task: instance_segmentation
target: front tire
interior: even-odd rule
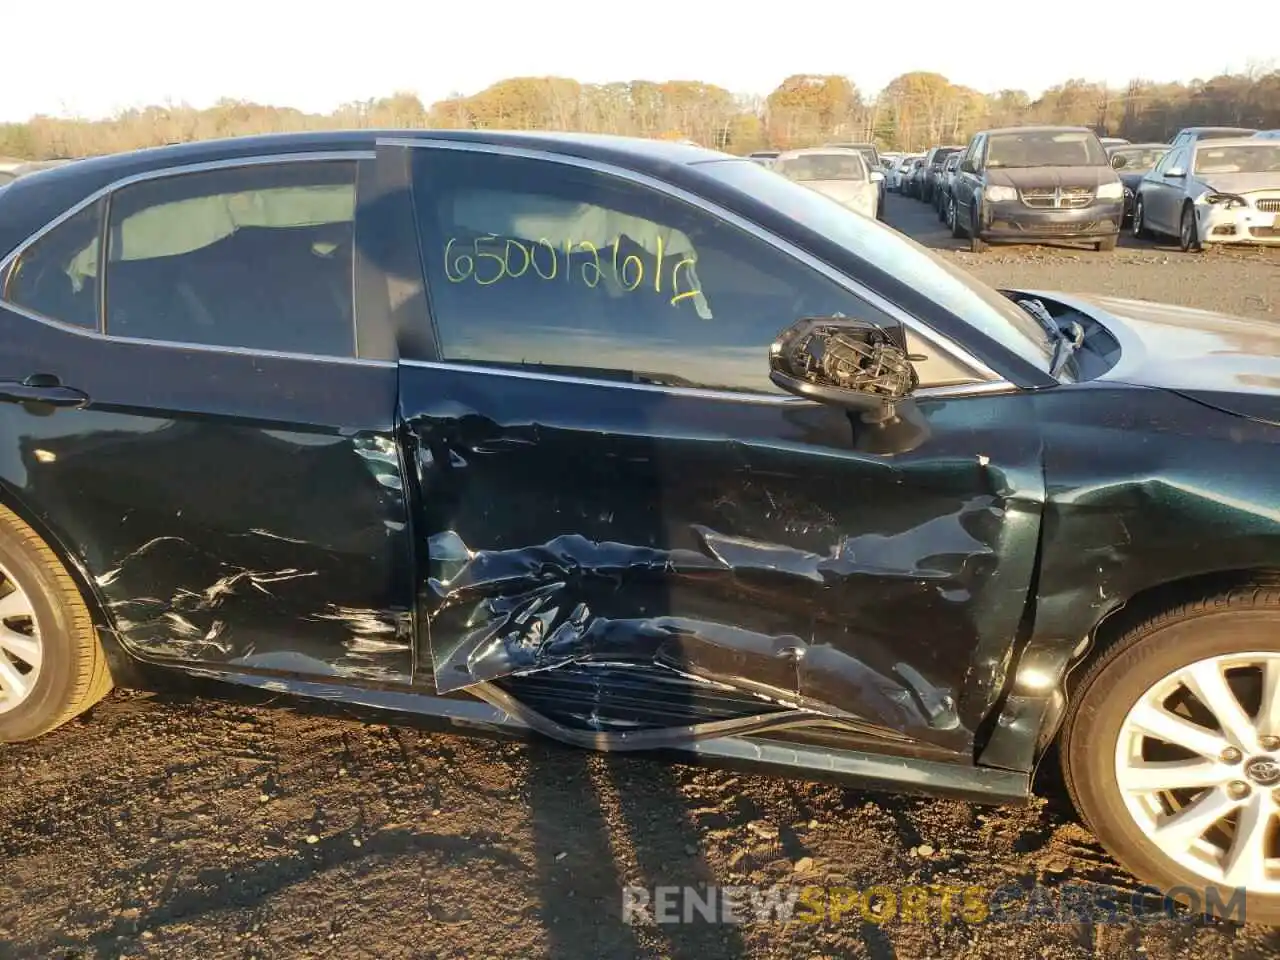
[[[1215,596],[1174,608],[1133,628],[1087,671],[1073,694],[1063,733],[1061,755],[1067,788],[1083,819],[1108,850],[1130,871],[1166,891],[1178,887],[1198,891],[1197,910],[1214,911],[1206,890],[1212,888],[1220,905],[1229,906],[1238,888],[1245,888],[1245,913],[1249,921],[1280,924],[1280,588],[1257,589]]]
[[[1202,246],[1195,220],[1195,213],[1193,207],[1188,203],[1183,206],[1180,222],[1180,231],[1179,238],[1181,250],[1185,252],[1196,252],[1201,250]]]
[[[32,528],[8,509],[0,505],[0,743],[30,740],[58,727],[93,705],[111,690],[112,680],[91,619],[77,586],[55,554]]]

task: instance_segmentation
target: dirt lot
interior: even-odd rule
[[[470,740],[269,704],[254,707],[194,697],[116,694],[83,719],[34,744],[0,749],[0,957],[465,957],[876,958],[1260,957],[1280,952],[1280,938],[1258,927],[1188,920],[1136,924],[1069,922],[942,923],[934,900],[929,923],[867,922],[856,913],[827,923],[627,925],[621,916],[623,885],[810,884],[857,887],[932,883],[986,888],[1038,881],[1057,891],[1072,883],[1108,884],[1130,892],[1137,882],[1114,865],[1073,818],[1051,769],[1040,780],[1041,799],[1024,808],[983,810],[958,803],[887,798],[829,786],[580,753],[552,745]],[[1280,320],[1280,251],[1230,251],[1188,256],[1166,246],[1124,246],[1114,254],[1023,247],[947,254],[992,282],[1162,299]],[[930,244],[954,249],[926,206],[892,197],[890,221]]]

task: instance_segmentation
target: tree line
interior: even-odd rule
[[[471,96],[457,95],[426,106],[412,92],[345,104],[328,115],[226,99],[205,110],[175,104],[134,109],[100,121],[38,115],[23,123],[0,124],[0,156],[28,159],[87,156],[176,142],[257,133],[360,128],[482,128],[570,130],[689,140],[731,152],[792,148],[837,140],[876,141],[882,149],[922,150],[933,144],[965,142],[972,131],[997,126],[1042,123],[1092,126],[1098,133],[1142,141],[1165,141],[1182,126],[1221,124],[1280,129],[1280,70],[1253,70],[1183,83],[1156,83],[1135,79],[1121,90],[1080,79],[1068,80],[1033,99],[1025,91],[1009,89],[984,94],[931,72],[909,72],[896,78],[876,96],[864,96],[848,78],[836,75],[794,75],[765,97],[741,96],[719,86],[695,81],[638,81],[588,85],[562,77],[519,77],[502,80]]]

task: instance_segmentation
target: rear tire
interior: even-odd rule
[[[1092,665],[1074,690],[1063,728],[1060,752],[1066,786],[1084,821],[1113,856],[1137,876],[1167,890],[1180,886],[1198,891],[1197,911],[1218,912],[1204,895],[1209,887],[1228,909],[1238,886],[1246,888],[1245,909],[1249,922],[1280,923],[1280,871],[1265,862],[1279,855],[1280,745],[1280,588],[1259,588],[1214,596],[1174,608],[1133,628]],[[1169,824],[1184,826],[1181,837]]]
[[[52,550],[29,525],[7,508],[0,506],[0,743],[30,740],[58,727],[92,706],[110,691],[113,682],[89,612],[74,581]]]
[[[1152,239],[1152,231],[1146,226],[1144,204],[1140,195],[1135,200],[1135,207],[1132,219],[1132,226],[1131,228],[1133,236],[1138,239]]]

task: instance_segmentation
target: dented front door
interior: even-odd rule
[[[668,671],[873,728],[963,751],[992,698],[1025,604],[1035,554],[1041,499],[1038,443],[1027,403],[1019,396],[924,401],[919,408],[932,436],[911,453],[892,457],[858,452],[848,415],[819,405],[783,400],[756,402],[466,370],[405,366],[401,391],[423,486],[421,527],[431,572],[425,601],[435,682],[441,693],[512,676],[545,674],[591,662]]]
[[[932,400],[923,394],[912,418],[920,435],[891,455],[871,430],[842,411],[783,395],[768,380],[768,349],[777,332],[801,317],[843,315],[891,326],[900,322],[846,284],[717,212],[615,170],[536,155],[409,147],[418,240],[434,321],[401,355],[400,409],[417,489],[414,537],[425,561],[419,613],[421,651],[439,693],[467,690],[575,731],[621,738],[641,729],[673,731],[672,740],[738,724],[831,720],[863,732],[966,751],[993,697],[1023,613],[1033,569],[1043,495],[1038,434],[1029,397],[1015,393]],[[948,375],[930,347],[929,377]]]

